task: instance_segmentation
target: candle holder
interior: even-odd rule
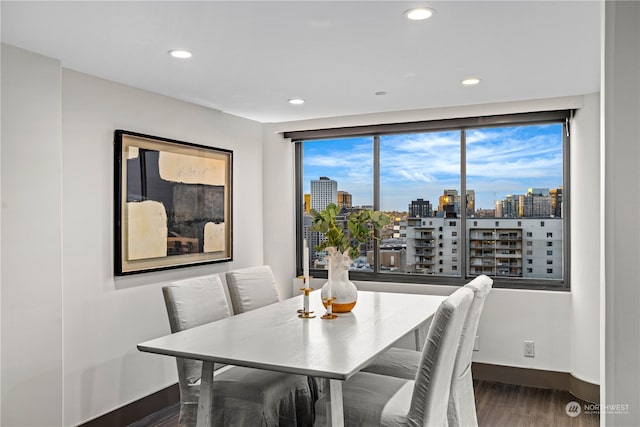
[[[299,288],[303,293],[303,308],[298,310],[297,310],[299,318],[315,318],[314,312],[309,310],[309,295],[313,288],[306,286],[306,278],[303,278],[304,287]]]
[[[331,297],[329,298],[323,298],[322,301],[323,302],[327,309],[326,313],[320,317],[323,319],[334,319],[338,317],[337,315],[333,314],[332,309],[333,302],[337,299],[335,297]]]

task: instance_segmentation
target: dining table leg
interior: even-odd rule
[[[213,388],[214,374],[213,376],[214,368],[214,362],[203,361],[202,366],[202,370],[197,415],[197,420],[196,427],[210,427],[212,420]]]
[[[332,427],[344,427],[344,414],[343,405],[342,380],[330,379],[328,381],[328,387],[326,387],[328,395],[327,402],[328,408],[325,409],[328,417],[328,425]]]

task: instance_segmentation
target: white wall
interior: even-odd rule
[[[600,384],[600,338],[599,334],[600,322],[599,310],[600,304],[600,227],[601,222],[599,205],[600,195],[600,176],[598,172],[600,163],[600,94],[593,94],[585,97],[584,107],[576,112],[571,130],[571,160],[570,164],[571,182],[571,291],[572,302],[571,333],[571,346],[572,374],[579,379],[596,384]]]
[[[474,361],[564,372],[569,372],[588,382],[599,384],[598,334],[599,316],[599,268],[597,260],[599,221],[597,199],[597,166],[599,161],[598,94],[586,96],[533,101],[388,113],[273,124],[265,134],[265,154],[274,150],[273,161],[265,162],[265,213],[277,207],[270,202],[284,189],[294,189],[294,166],[293,145],[276,133],[290,130],[317,129],[348,126],[523,112],[549,109],[582,108],[580,115],[574,120],[571,144],[572,166],[577,162],[585,162],[585,168],[576,167],[578,173],[586,173],[589,177],[575,176],[572,172],[572,200],[574,217],[576,210],[588,205],[595,213],[587,217],[589,221],[573,221],[572,232],[584,237],[572,242],[572,276],[577,277],[572,283],[572,293],[560,292],[495,289],[488,298],[478,331],[480,351],[474,353]],[[281,250],[282,242],[294,242],[295,236],[293,208],[283,209],[285,216],[279,221],[269,222],[270,239],[265,232],[265,253],[284,265],[290,265],[291,276],[295,274],[293,266],[295,255],[290,249]],[[427,286],[423,285],[413,286],[385,283],[371,283],[359,282],[359,289],[387,290],[447,294],[453,290],[449,287]],[[523,357],[523,340],[534,340],[536,345],[536,358]],[[583,245],[587,236],[596,236],[589,248],[576,247],[576,243]],[[596,187],[590,188],[594,178]]]
[[[63,371],[62,346],[62,296],[61,163],[60,63],[56,61],[2,44],[2,97],[1,150],[2,220],[1,224],[2,246],[2,289],[1,312],[2,362],[0,375],[2,383],[2,425],[12,426],[23,425],[60,425],[62,421],[62,391],[61,386]]]
[[[2,228],[2,425],[31,425],[36,426],[73,425],[87,421],[176,382],[175,362],[171,358],[140,353],[135,344],[170,332],[160,288],[166,281],[263,263],[262,180],[262,126],[258,123],[61,68],[58,62],[3,45],[2,58],[2,201],[3,205]],[[113,132],[117,128],[234,150],[233,192],[234,244],[233,262],[116,278],[113,274]]]
[[[176,382],[175,365],[173,359],[137,352],[135,343],[170,332],[159,287],[168,280],[200,274],[262,264],[262,179],[261,127],[258,123],[63,69],[63,191],[65,327],[65,424],[73,424],[115,408]],[[234,235],[233,262],[131,277],[113,278],[113,213],[112,179],[113,159],[113,130],[118,128],[234,150],[233,197]]]
[[[265,264],[272,266],[281,295],[288,297],[292,296],[291,281],[296,274],[295,263],[295,225],[295,209],[294,198],[295,194],[293,170],[294,155],[293,144],[282,139],[281,135],[277,134],[273,125],[265,124],[263,133],[264,147],[263,173],[264,207],[263,219],[264,229],[264,250]]]
[[[493,289],[487,298],[477,333],[479,346],[479,350],[474,352],[473,361],[482,363],[565,372],[571,372],[571,362],[569,349],[571,332],[571,294],[551,291],[537,291],[502,289]],[[394,284],[379,282],[355,282],[359,289],[366,290],[448,295],[458,288],[451,286]],[[535,358],[523,357],[523,340],[531,340],[535,342]],[[410,335],[401,341],[400,346],[413,349],[414,343]]]
[[[620,413],[609,411],[601,419],[601,425],[636,426],[640,425],[640,291],[640,226],[638,214],[640,207],[640,81],[640,2],[606,1],[605,6],[605,43],[603,101],[604,118],[603,161],[604,195],[603,214],[605,218],[604,243],[605,281],[603,285],[605,318],[604,388],[601,392],[602,401],[608,404],[629,405],[628,410]]]

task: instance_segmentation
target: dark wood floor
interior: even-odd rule
[[[592,427],[599,427],[599,415],[595,413],[587,413],[583,410],[575,417],[567,416],[566,407],[572,402],[577,402],[581,408],[585,408],[585,402],[564,391],[527,387],[483,381],[473,381],[477,404],[478,423],[480,427]],[[178,427],[178,417],[179,405],[174,405],[130,425],[130,427]]]
[[[563,391],[520,386],[483,381],[474,381],[474,391],[476,396],[478,421],[480,427],[535,427],[540,426],[549,427],[553,426],[562,427],[598,427],[600,422],[598,412],[582,410],[587,402],[576,398],[568,392]],[[567,414],[567,405],[574,401],[580,405],[581,411],[577,416],[572,417]]]

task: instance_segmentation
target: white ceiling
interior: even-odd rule
[[[1,41],[61,60],[64,67],[263,122],[278,122],[345,115],[578,95],[600,91],[600,1],[450,1],[163,1],[63,2],[1,1]],[[437,13],[428,21],[410,22],[403,17],[404,10],[417,5],[433,7]],[[175,60],[166,53],[171,48],[186,48],[194,53],[190,60]],[[470,75],[483,79],[479,87],[462,87],[459,82]],[[305,105],[293,106],[286,101],[294,96],[306,99]],[[379,91],[388,92],[383,96],[374,94]]]

